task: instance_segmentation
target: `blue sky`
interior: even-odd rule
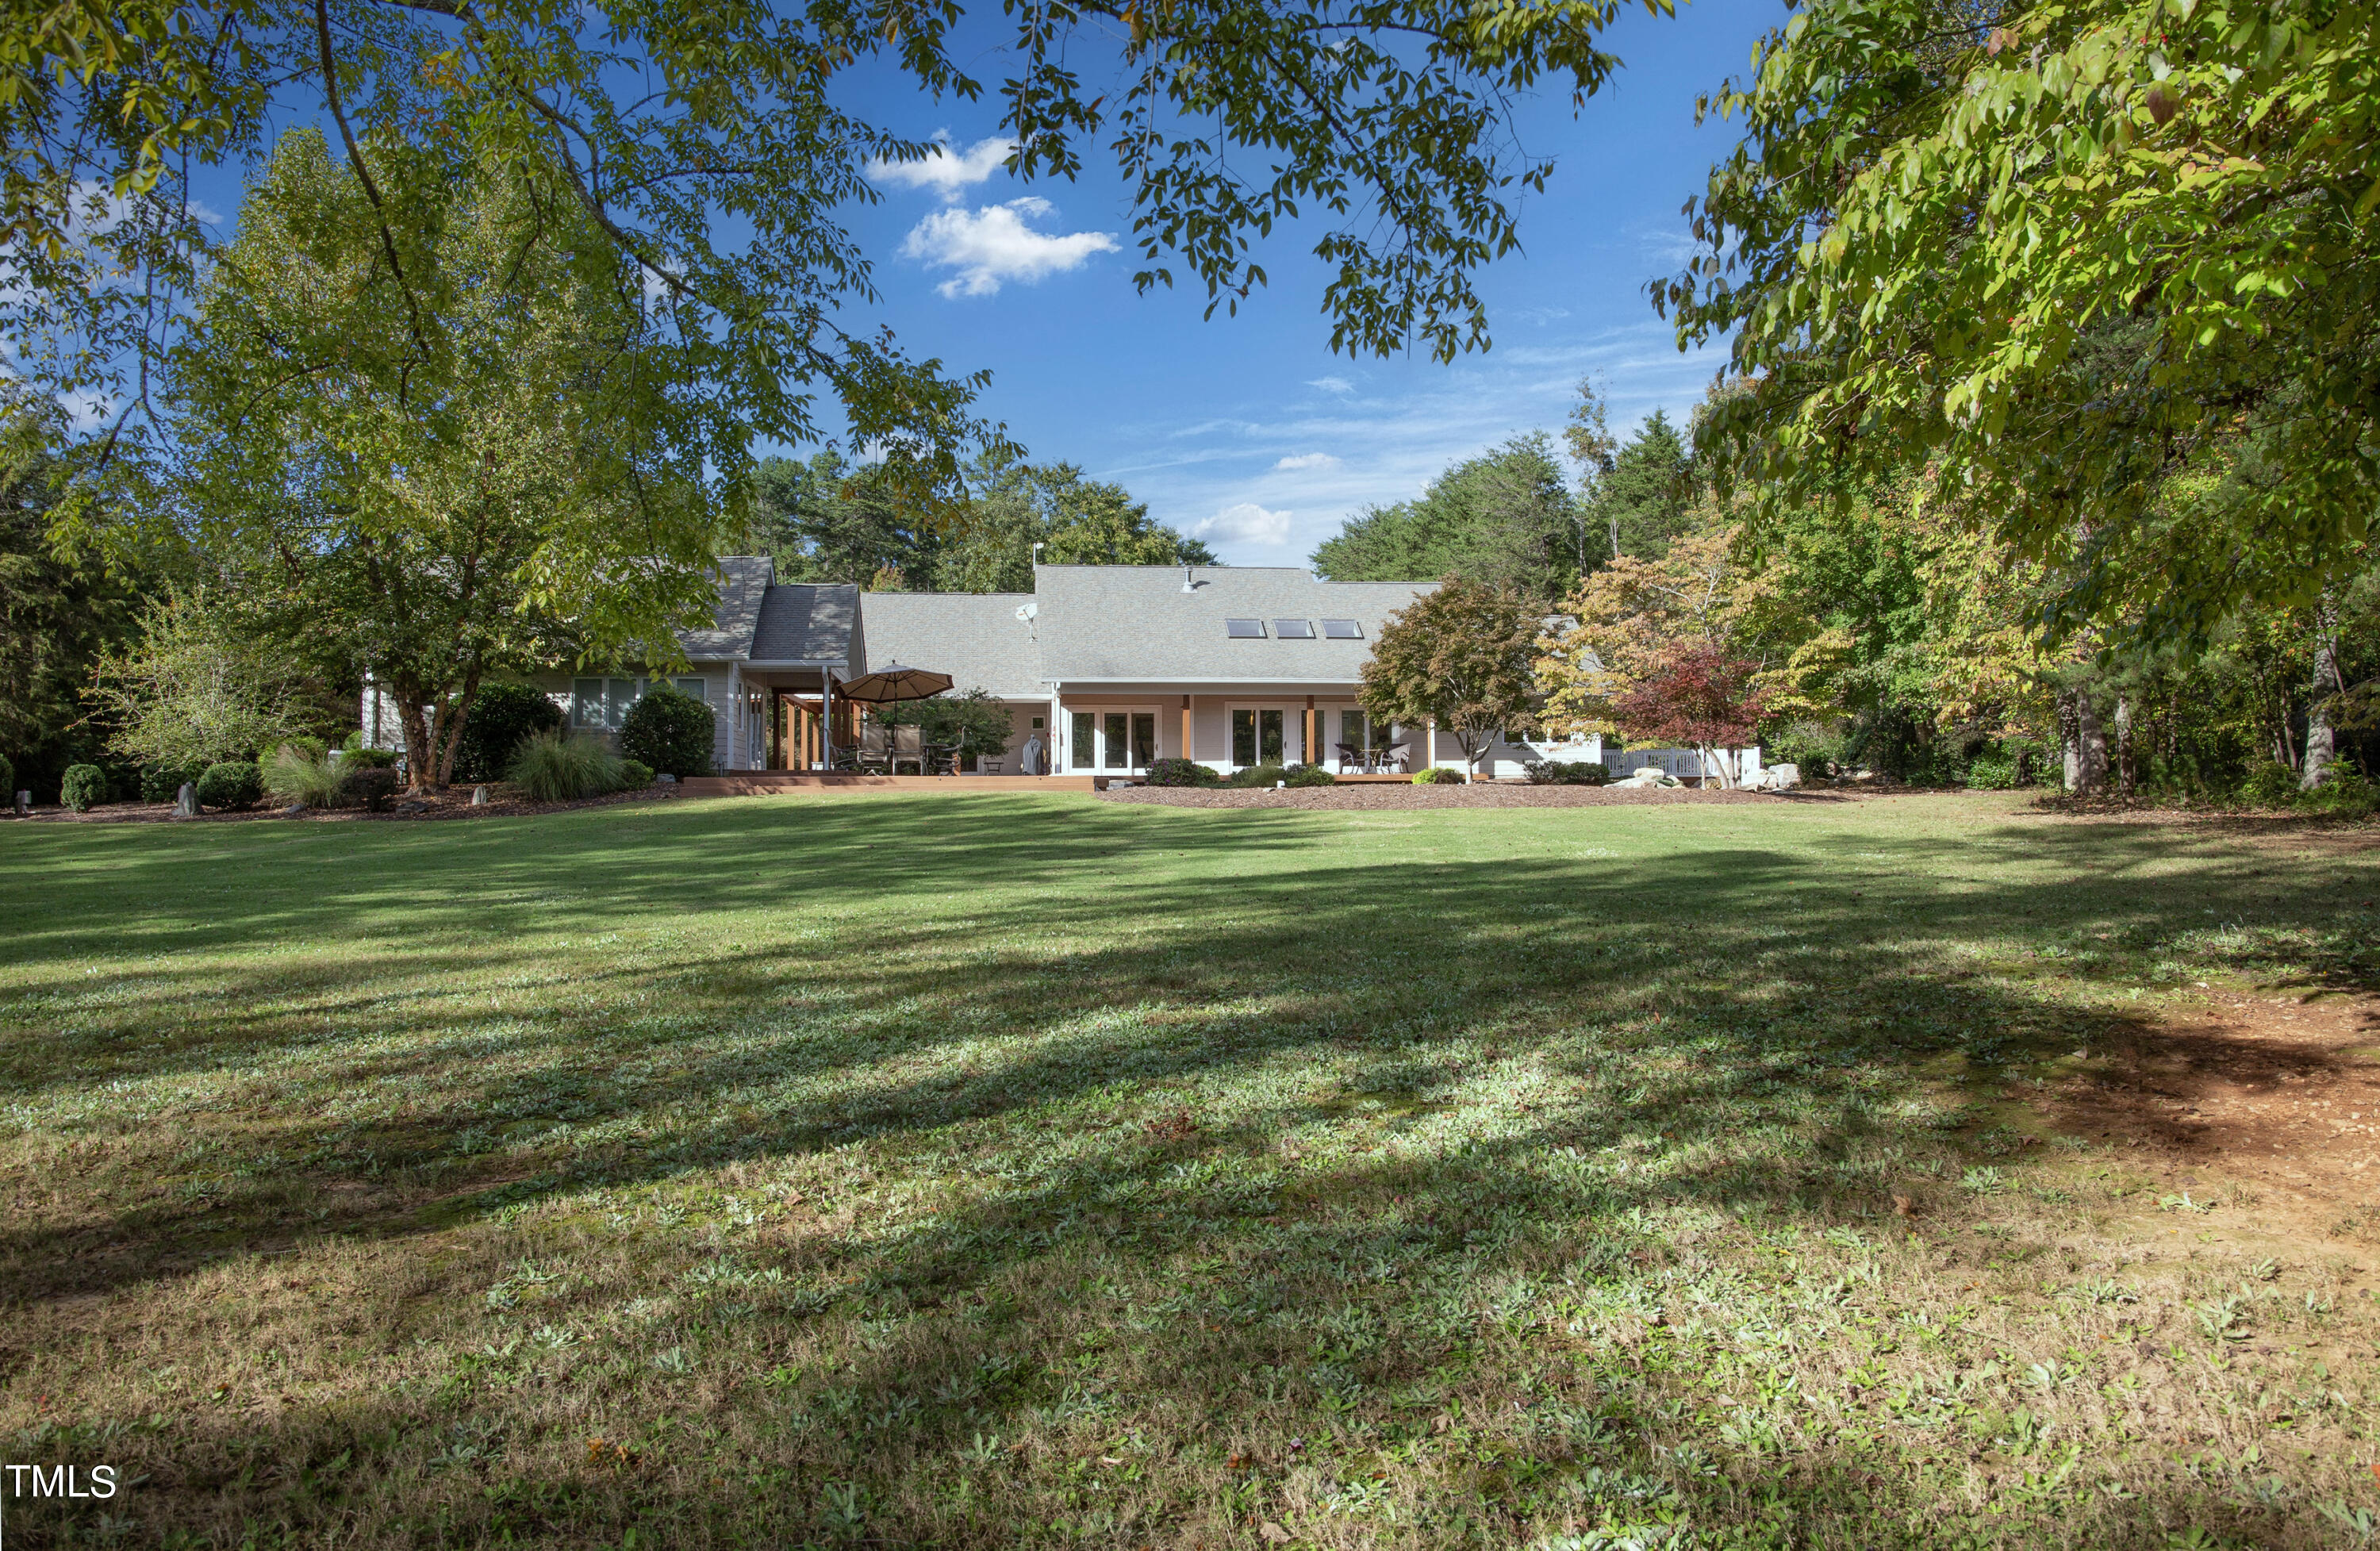
[[[1679,418],[1698,400],[1720,360],[1714,352],[1683,357],[1645,297],[1645,282],[1671,272],[1686,250],[1682,204],[1735,138],[1729,124],[1694,125],[1694,98],[1744,69],[1754,40],[1786,18],[1779,0],[1700,0],[1665,19],[1633,11],[1606,36],[1625,67],[1574,119],[1562,100],[1533,104],[1524,121],[1524,145],[1558,162],[1551,185],[1522,208],[1524,248],[1483,275],[1496,345],[1444,365],[1421,353],[1387,360],[1331,354],[1319,300],[1324,278],[1308,255],[1319,227],[1281,232],[1261,256],[1272,281],[1233,317],[1202,321],[1203,287],[1135,294],[1128,200],[1091,166],[1081,183],[1021,183],[995,165],[998,146],[966,156],[995,132],[996,105],[868,103],[869,115],[900,133],[946,133],[958,153],[936,179],[882,180],[884,203],[853,214],[885,298],[882,315],[912,354],[995,374],[981,406],[1039,461],[1069,460],[1127,487],[1160,520],[1205,538],[1231,563],[1294,565],[1363,506],[1409,498],[1449,464],[1528,430],[1559,428],[1585,373],[1604,381],[1620,427],[1664,406]]]

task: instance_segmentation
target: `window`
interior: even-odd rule
[[[625,678],[589,678],[574,680],[571,724],[575,729],[619,731],[627,712],[647,689],[650,681]]]
[[[1157,757],[1157,715],[1151,710],[1077,711],[1071,713],[1072,738],[1068,757],[1069,769],[1115,771],[1145,770]]]
[[[1232,764],[1243,768],[1260,763],[1280,763],[1303,757],[1302,713],[1271,707],[1243,707],[1231,709]]]
[[[1363,631],[1359,621],[1349,619],[1323,619],[1321,623],[1323,637],[1330,639],[1363,639]]]
[[[1272,622],[1275,637],[1282,639],[1314,639],[1314,629],[1311,622],[1304,619],[1276,619]]]
[[[1392,746],[1393,728],[1390,723],[1370,718],[1361,709],[1348,709],[1341,712],[1341,742],[1360,753],[1365,750],[1384,751]]]
[[[707,700],[706,681],[700,677],[681,677],[672,681],[677,690],[698,700]]]
[[[1235,639],[1255,638],[1265,638],[1266,633],[1263,623],[1260,619],[1232,618],[1226,620],[1227,637]]]

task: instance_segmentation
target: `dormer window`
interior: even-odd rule
[[[1264,624],[1260,619],[1239,618],[1226,618],[1227,637],[1234,639],[1264,638],[1266,635]]]
[[[1272,622],[1274,636],[1282,639],[1313,639],[1315,635],[1312,622],[1305,619],[1276,619]]]
[[[1320,622],[1324,638],[1354,640],[1363,638],[1363,631],[1359,621],[1349,619],[1325,619]]]

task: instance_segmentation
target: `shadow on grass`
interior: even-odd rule
[[[567,1424],[518,1400],[569,1382],[504,1347],[539,1319],[608,1318],[594,1307],[524,1312],[431,1391],[266,1418],[200,1412],[140,1444],[137,1410],[94,1417],[153,1478],[152,1518],[228,1544],[261,1526],[294,1544],[359,1522],[384,1539],[615,1544],[631,1526],[674,1545],[1245,1539],[1252,1509],[1349,1518],[1376,1456],[1459,1434],[1472,1440],[1412,1490],[1406,1538],[1507,1545],[1528,1524],[1698,1518],[1791,1539],[1928,1544],[1926,1505],[1815,1431],[1787,1454],[1694,1419],[1694,1351],[1646,1332],[1742,1312],[1695,1307],[1671,1266],[1681,1212],[1715,1235],[1835,1227],[1877,1239],[1913,1157],[2005,1157],[2013,1143],[1985,1111],[1925,1097],[1946,1074],[2013,1072],[2148,1024],[2017,975],[1981,979],[1945,942],[2003,948],[2101,932],[2152,947],[2206,900],[2236,913],[2294,876],[2203,842],[2007,828],[1953,842],[1815,830],[1787,846],[1713,845],[1656,857],[1342,860],[1345,829],[1298,812],[1191,813],[951,799],[924,815],[890,803],[574,817],[571,830],[222,842],[211,833],[151,852],[57,847],[8,864],[48,872],[43,920],[8,952],[53,976],[6,1012],[6,1097],[26,1114],[114,1091],[213,1140],[200,1194],[63,1221],[19,1214],[0,1239],[0,1280],[18,1309],[172,1280],[208,1260],[343,1236],[449,1240],[442,1291],[473,1299],[540,1228],[490,1220],[495,1209],[774,1168],[837,1147],[956,1171],[929,1214],[892,1222],[795,1216],[715,1256],[713,1279],[656,1286],[687,1310],[655,1352],[623,1345]],[[768,1387],[768,1351],[823,1317],[883,1330],[828,1368]],[[2119,1545],[2206,1508],[2159,1487],[2087,1521]],[[150,950],[87,1003],[58,962]],[[1105,871],[1123,849],[1186,854],[1113,890]],[[225,1084],[201,1109],[175,1110],[175,1083]],[[298,963],[234,951],[348,941]],[[1483,1372],[1548,1372],[1517,1400]],[[644,933],[608,964],[588,933]],[[92,1165],[62,1145],[60,1180]]]

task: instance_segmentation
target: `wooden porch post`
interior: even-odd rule
[[[1194,739],[1193,696],[1184,693],[1181,702],[1182,739],[1182,757],[1186,760],[1195,758]]]
[[[1310,695],[1305,697],[1305,706],[1303,717],[1304,762],[1312,765],[1322,764],[1315,697]]]

